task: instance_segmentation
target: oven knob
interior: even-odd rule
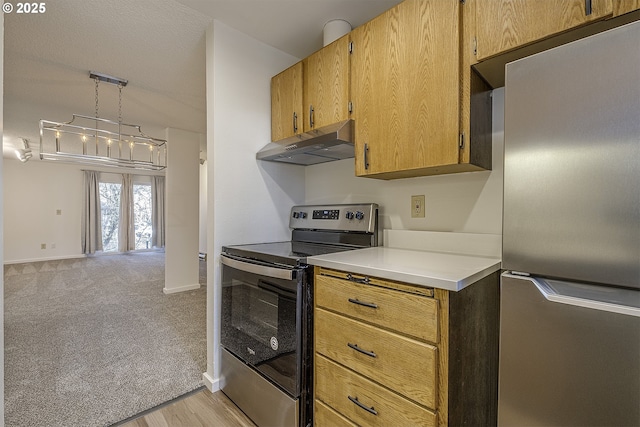
[[[293,218],[297,219],[300,216],[298,212],[293,212]]]
[[[307,213],[305,212],[299,212],[299,215],[301,219],[305,219],[307,217]]]
[[[348,220],[352,220],[354,217],[354,213],[350,211],[347,211],[345,215]]]
[[[355,218],[358,220],[362,220],[364,217],[364,213],[360,211],[357,211],[355,214]]]

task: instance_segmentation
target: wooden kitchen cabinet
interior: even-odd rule
[[[613,0],[613,18],[633,11],[640,10],[640,0]]]
[[[497,421],[497,366],[499,306],[498,271],[458,292],[452,292],[316,267],[314,290],[314,426],[359,425],[375,426],[406,425],[418,426],[495,425]]]
[[[351,97],[353,104],[352,117],[355,121],[355,147],[356,175],[385,179],[491,169],[491,105],[489,87],[471,71],[466,52],[461,52],[461,14],[466,6],[457,0],[406,0],[386,12],[352,31],[353,52],[351,56]],[[472,100],[481,104],[480,108],[472,108]]]
[[[297,63],[275,76],[271,80],[271,117],[272,121],[271,130],[271,137],[272,141],[277,141],[303,132],[303,61]]]
[[[349,35],[346,35],[321,49],[303,60],[304,68],[304,114],[304,130],[307,131],[349,119],[348,105],[349,101]]]
[[[612,0],[567,0],[545,1],[517,0],[476,0],[477,26],[477,59],[482,60],[541,40],[566,31],[612,16],[613,12],[613,5]],[[620,11],[632,6],[637,1],[622,0],[613,0]],[[591,11],[587,10],[590,3]]]

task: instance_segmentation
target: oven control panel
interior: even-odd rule
[[[332,209],[330,210],[313,210],[312,215],[312,219],[322,219],[335,220],[339,220],[340,213],[340,209]]]
[[[295,229],[328,230],[343,231],[355,231],[372,233],[376,230],[378,223],[378,204],[345,204],[343,205],[313,205],[307,206],[303,205],[295,206],[291,209],[290,222],[290,228]]]

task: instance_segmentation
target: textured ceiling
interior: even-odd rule
[[[47,11],[42,14],[5,14],[4,79],[4,141],[25,137],[31,141],[32,148],[38,148],[38,120],[69,121],[73,113],[93,115],[95,111],[95,82],[88,77],[89,70],[121,77],[130,81],[122,93],[123,121],[142,125],[144,133],[163,138],[163,128],[172,127],[202,133],[206,132],[205,55],[205,29],[214,18],[246,34],[299,58],[305,57],[322,46],[322,27],[331,19],[346,19],[354,28],[396,4],[398,0],[138,0],[57,0],[46,3]],[[118,118],[118,91],[116,86],[101,82],[99,89],[100,117],[114,119]]]

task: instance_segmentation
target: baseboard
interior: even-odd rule
[[[35,258],[31,259],[11,260],[5,260],[4,265],[18,264],[25,263],[53,261],[68,259],[84,258],[88,257],[84,254],[80,254],[76,255],[56,256],[51,257]]]
[[[174,288],[163,288],[163,293],[167,294],[171,294],[176,293],[192,290],[198,289],[202,286],[198,283],[199,284],[187,285]]]
[[[220,390],[220,383],[219,379],[214,379],[210,376],[208,372],[204,372],[206,373],[203,373],[203,380],[206,387],[212,392],[214,392]]]

